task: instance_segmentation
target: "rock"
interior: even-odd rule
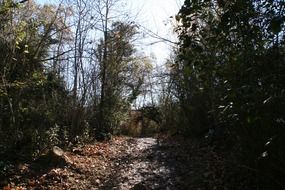
[[[59,157],[62,157],[64,153],[64,151],[60,148],[56,146],[55,145],[52,149],[53,154]]]
[[[31,167],[37,167],[37,166],[41,168],[54,166],[65,165],[66,163],[66,161],[64,155],[64,151],[60,148],[56,146],[55,146],[46,154],[42,155],[38,158],[35,161],[33,166]]]
[[[100,179],[96,179],[95,181],[97,185],[100,185],[101,183]]]

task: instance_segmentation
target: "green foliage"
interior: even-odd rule
[[[160,132],[160,115],[157,108],[152,106],[146,106],[139,110],[133,110],[129,111],[128,115],[126,120],[122,122],[119,129],[119,133],[121,134],[130,136],[135,137],[141,137],[152,136]]]
[[[161,122],[161,114],[158,107],[154,106],[145,106],[141,108],[141,111],[144,117],[149,119],[157,123],[158,124],[162,123]]]
[[[103,75],[103,69],[105,76],[101,76],[102,83],[105,83],[101,93],[104,93],[104,96],[100,98],[100,102],[99,109],[92,124],[95,126],[95,133],[101,134],[116,133],[120,131],[119,127],[121,122],[126,120],[129,108],[131,104],[137,97],[141,93],[140,90],[144,82],[145,73],[152,69],[147,59],[143,57],[137,57],[134,55],[135,51],[132,41],[137,36],[137,26],[132,23],[114,22],[110,31],[107,32],[106,45],[103,39],[98,46],[97,55],[98,60],[101,65],[101,75]],[[106,46],[106,53],[104,58],[104,46]]]
[[[284,16],[284,3],[280,1],[246,1],[237,0],[231,1],[186,1],[185,2],[176,18],[180,23],[176,30],[179,36],[179,48],[176,61],[170,72],[171,78],[174,82],[173,93],[178,100],[181,118],[178,119],[178,123],[183,126],[182,130],[186,130],[193,134],[204,134],[209,127],[217,131],[223,131],[223,134],[229,134],[236,144],[241,147],[246,163],[263,171],[269,171],[274,176],[285,170],[284,166],[280,159],[283,154],[282,145],[285,141],[283,134],[285,133],[283,120],[284,116],[284,75],[285,70],[284,59]],[[267,149],[265,145],[271,139],[278,138],[273,146],[271,153],[263,157],[262,153]],[[256,163],[262,163],[260,168]],[[273,167],[274,163],[279,165]],[[281,178],[276,177],[277,181]]]
[[[10,14],[11,21],[6,19],[6,15],[0,15],[1,24],[0,31],[0,55],[0,74],[1,78],[0,85],[0,110],[1,114],[0,123],[0,133],[6,136],[0,145],[4,147],[3,153],[9,151],[13,151],[17,154],[30,156],[39,154],[41,150],[47,146],[60,143],[60,128],[54,127],[56,123],[64,123],[66,110],[62,107],[66,104],[67,94],[62,79],[51,72],[46,70],[44,63],[40,60],[46,58],[51,45],[48,40],[52,31],[47,28],[56,24],[53,22],[41,22],[44,16],[41,12],[42,8],[31,2],[29,7],[24,6],[11,7],[7,8],[5,3],[0,5],[0,9],[5,11]]]
[[[135,54],[136,50],[133,43],[138,33],[138,27],[132,22],[115,21],[109,22],[109,15],[106,9],[106,20],[103,19],[104,15],[100,15],[103,10],[113,6],[113,2],[91,1],[90,6],[98,3],[97,12],[82,1],[74,2],[69,5],[39,5],[32,1],[25,1],[17,2],[8,0],[0,3],[0,138],[3,139],[0,143],[1,150],[0,154],[20,155],[36,157],[55,145],[62,146],[86,142],[98,135],[109,140],[111,134],[120,133],[120,124],[128,119],[128,112],[133,101],[140,95],[146,76],[153,69],[149,59]],[[102,26],[103,39],[93,39],[99,30],[97,26],[100,17],[104,26]],[[103,8],[100,3],[107,4]],[[73,86],[72,90],[67,88]],[[108,23],[112,23],[109,28]]]

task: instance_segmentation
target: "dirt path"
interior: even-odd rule
[[[96,190],[97,189],[108,190],[112,189],[121,190],[135,189],[133,190],[156,189],[166,190],[177,189],[190,189],[197,190],[223,188],[223,184],[218,181],[222,176],[217,176],[215,171],[212,167],[205,158],[205,154],[211,157],[211,151],[209,147],[200,147],[192,142],[180,144],[179,141],[167,141],[158,143],[155,138],[139,138],[117,137],[109,142],[101,143],[97,143],[93,145],[86,145],[75,148],[71,151],[65,153],[67,164],[63,166],[54,166],[47,168],[43,168],[39,165],[32,164],[26,164],[20,165],[13,169],[14,173],[10,179],[10,184],[27,189],[88,189]],[[219,169],[219,159],[215,158],[215,164]]]

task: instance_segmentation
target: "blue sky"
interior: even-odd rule
[[[138,14],[137,21],[139,24],[145,27],[163,37],[168,39],[175,40],[175,38],[172,32],[171,24],[169,23],[170,19],[170,16],[175,15],[178,11],[182,4],[184,0],[121,0],[126,2],[128,6],[125,8],[132,12],[131,14],[135,15]],[[163,63],[169,54],[169,45],[162,43],[158,43],[153,45],[149,45],[153,42],[158,41],[155,39],[147,38],[142,42],[146,43],[137,49],[144,51],[148,55],[154,55],[157,59],[158,63]],[[43,3],[47,3],[58,2],[55,0],[36,0],[36,2]]]

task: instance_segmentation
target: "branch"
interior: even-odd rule
[[[59,54],[55,56],[44,59],[38,60],[42,62],[52,60],[58,58],[63,55],[69,52],[73,51],[73,49],[69,49],[71,50],[68,50]]]
[[[158,43],[165,42],[176,45],[178,45],[178,42],[175,42],[161,36],[147,28],[141,25],[137,25],[140,27],[144,29],[149,36],[153,38],[157,39],[159,40],[150,44],[152,45]]]

